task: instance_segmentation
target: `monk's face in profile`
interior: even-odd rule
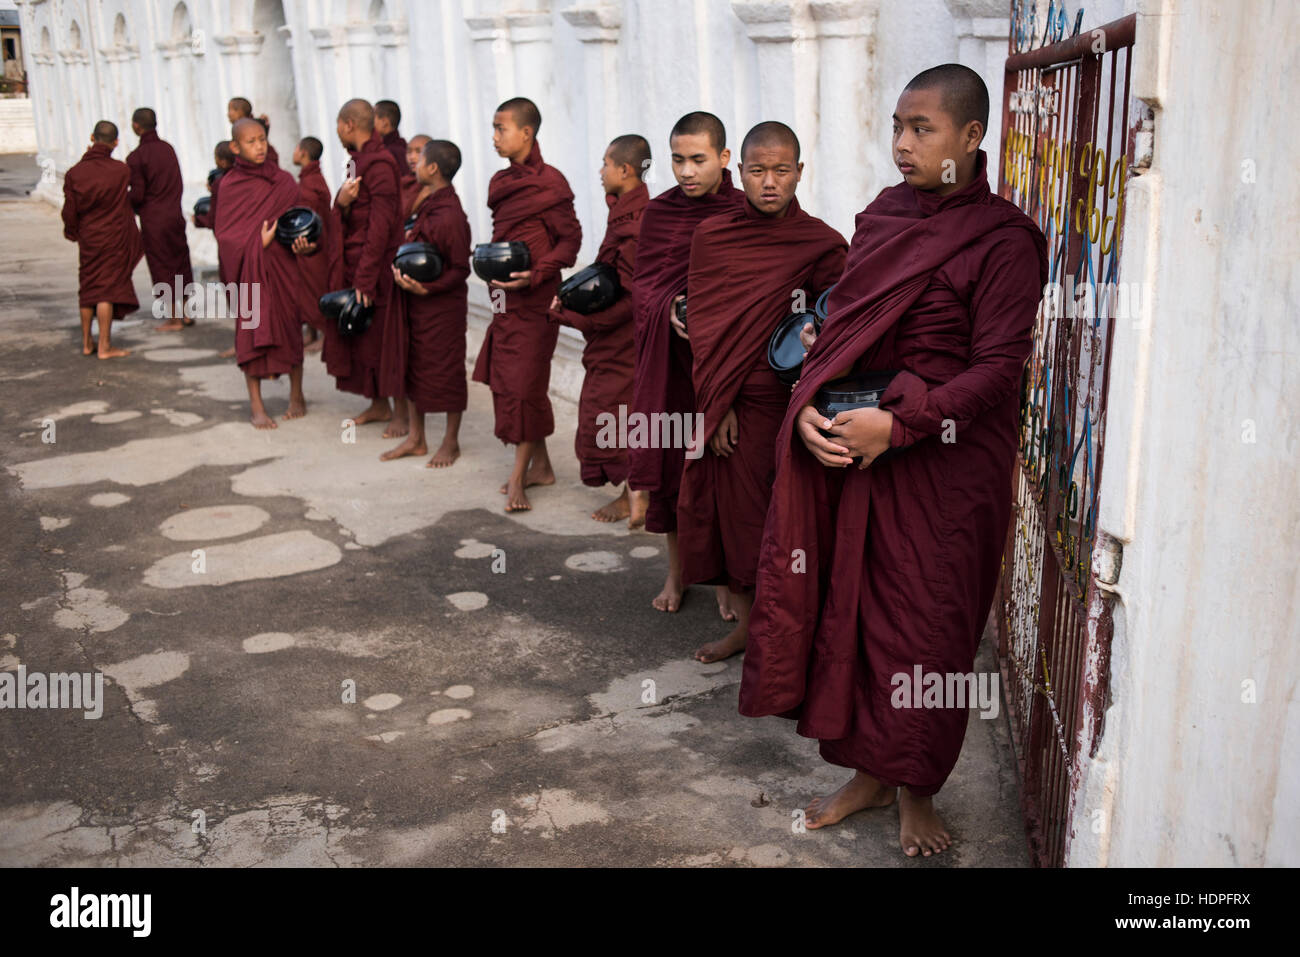
[[[612,149],[607,149],[604,155],[602,165],[599,171],[600,181],[605,194],[621,194],[629,185],[629,180],[637,178],[628,165],[618,163],[613,156]]]
[[[493,145],[498,155],[514,160],[521,160],[527,157],[532,141],[532,128],[518,125],[515,115],[508,111],[501,111],[494,114],[493,123]]]
[[[355,123],[341,116],[337,119],[336,126],[336,133],[342,145],[348,149],[352,149],[357,128]]]
[[[969,169],[983,131],[978,122],[973,121],[962,125],[944,108],[941,89],[906,90],[899,98],[893,118],[893,158],[906,183],[916,188],[945,194],[960,188],[961,171]]]
[[[247,115],[242,109],[233,103],[228,103],[227,112],[228,121],[233,125],[239,119]]]
[[[683,134],[671,138],[670,143],[672,167],[677,183],[688,197],[695,198],[716,192],[722,181],[722,172],[730,160],[730,151],[725,148],[719,152],[713,145],[707,133]]]
[[[413,170],[419,183],[424,186],[435,186],[440,178],[440,172],[436,162],[425,159],[422,151],[417,154]]]
[[[265,130],[256,122],[241,124],[231,142],[231,148],[236,155],[255,165],[260,165],[265,161],[268,150],[268,144]]]
[[[294,165],[299,167],[304,166],[310,161],[304,149],[300,145],[295,147],[292,156],[292,161]]]
[[[418,167],[422,161],[422,150],[425,143],[415,140],[408,144],[406,151],[406,156],[409,169],[418,176]]]
[[[743,187],[749,203],[762,213],[769,216],[782,216],[793,198],[801,178],[803,164],[797,160],[793,144],[773,142],[768,144],[755,143],[746,150],[739,168]]]
[[[382,116],[376,115],[374,123],[375,132],[382,136],[385,136],[394,131],[394,128],[388,119]]]

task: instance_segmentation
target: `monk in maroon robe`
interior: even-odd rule
[[[752,128],[742,143],[740,173],[747,201],[742,206],[706,220],[694,232],[688,278],[688,316],[696,404],[702,423],[697,438],[709,447],[687,455],[678,500],[678,533],[683,583],[725,584],[730,590],[738,624],[725,638],[703,645],[694,656],[705,663],[720,660],[744,649],[773,471],[777,435],[791,391],[772,369],[766,355],[773,330],[789,313],[809,308],[820,291],[834,284],[843,268],[847,244],[837,231],[801,209],[795,193],[803,168],[797,136],[786,124],[765,121]]]
[[[695,401],[691,377],[692,359],[688,340],[673,331],[682,329],[673,312],[676,301],[686,292],[691,242],[696,227],[705,219],[741,206],[745,194],[732,185],[723,123],[713,114],[700,111],[680,117],[670,133],[672,168],[678,185],[650,201],[642,219],[634,281],[635,353],[633,415],[694,415]],[[647,531],[666,535],[670,567],[662,590],[651,602],[658,611],[677,612],[683,593],[677,531],[677,498],[686,449],[640,447],[629,448],[629,488],[649,493],[645,522]],[[734,620],[726,587],[717,588],[720,612],[726,620]]]
[[[300,251],[297,261],[300,276],[297,299],[297,309],[300,328],[305,324],[307,331],[304,352],[320,352],[323,346],[323,331],[328,320],[319,310],[318,303],[321,296],[342,287],[342,258],[341,235],[331,211],[331,194],[319,166],[324,146],[316,137],[304,137],[297,145],[292,158],[299,171],[299,195],[296,205],[313,209],[322,220],[322,237],[317,243],[308,246],[304,238],[294,251]]]
[[[398,104],[391,100],[379,100],[374,103],[375,117],[375,131],[382,139],[383,144],[396,161],[400,170],[407,170],[407,143],[398,130],[401,119],[401,111]],[[404,173],[403,178],[408,178]]]
[[[295,256],[275,239],[276,219],[298,202],[298,186],[293,177],[269,159],[264,127],[254,119],[242,118],[232,128],[232,149],[237,157],[235,167],[225,176],[224,199],[214,229],[230,281],[239,285],[238,295],[231,297],[237,319],[235,341],[237,363],[245,374],[250,400],[252,426],[259,429],[277,428],[277,422],[266,413],[261,393],[261,379],[290,375],[290,400],[285,419],[299,418],[307,413],[302,387],[303,345],[297,310],[297,288],[299,277]]]
[[[126,164],[111,157],[118,140],[117,126],[108,121],[99,121],[94,127],[88,151],[65,173],[62,215],[65,238],[79,245],[79,303],[84,355],[98,354],[99,359],[125,357],[130,351],[111,347],[111,322],[136,310],[139,304],[132,281],[133,270],[144,254],[129,197],[130,170]],[[98,322],[98,346],[91,335],[92,320]]]
[[[418,181],[430,192],[417,209],[415,225],[406,234],[406,241],[432,244],[444,263],[440,277],[425,284],[403,274],[393,266],[394,281],[401,291],[397,296],[408,334],[406,391],[409,410],[409,434],[399,446],[381,455],[382,461],[428,453],[425,431],[425,414],[443,412],[448,416],[443,439],[425,467],[440,468],[451,466],[460,455],[459,428],[467,402],[466,345],[468,290],[471,251],[469,223],[451,181],[461,165],[460,149],[446,140],[428,140],[417,168]]]
[[[254,116],[252,104],[248,99],[241,97],[234,97],[228,101],[227,114],[228,121],[232,125],[242,118],[253,118],[262,125],[268,137],[270,124],[269,117],[265,114]],[[274,147],[268,141],[267,158],[279,166],[278,154]]]
[[[425,145],[431,141],[431,137],[423,134],[417,134],[406,143],[405,164],[403,168],[407,171],[400,180],[401,196],[401,211],[404,224],[408,221],[419,205],[427,198],[431,191],[428,186],[421,183],[417,175],[417,168],[423,161],[423,152]]]
[[[809,350],[778,439],[777,470],[764,535],[740,696],[741,714],[797,717],[799,734],[818,738],[824,760],[856,771],[848,785],[807,807],[807,827],[831,825],[857,810],[900,802],[900,844],[907,855],[941,853],[951,841],[932,804],[960,754],[970,702],[938,700],[916,708],[921,689],[907,689],[919,671],[925,686],[972,674],[975,654],[993,598],[1009,519],[1018,431],[1018,387],[1047,270],[1044,238],[1030,218],[988,189],[983,139],[989,96],[977,73],[952,63],[919,74],[902,94],[893,117],[893,155],[905,182],[884,190],[858,217],[845,270],[830,299],[828,319]],[[878,407],[841,412],[829,423],[811,403],[822,384],[852,371],[897,372]]]
[[[172,146],[158,137],[156,130],[156,115],[151,108],[139,108],[132,114],[132,128],[141,142],[128,156],[126,161],[131,173],[131,202],[140,220],[140,230],[146,258],[155,292],[155,311],[166,311],[168,321],[157,327],[158,331],[175,331],[194,324],[194,319],[184,315],[185,290],[193,280],[184,213],[181,208],[183,181],[177,157]],[[162,289],[168,291],[164,301]]]
[[[646,138],[630,133],[613,140],[605,152],[599,173],[608,208],[607,230],[595,260],[617,269],[622,293],[609,308],[584,315],[563,307],[557,298],[551,303],[551,315],[559,322],[581,331],[586,341],[582,358],[585,374],[580,396],[575,446],[583,483],[589,486],[622,485],[620,496],[593,512],[592,518],[607,523],[631,518],[631,503],[626,481],[628,472],[627,449],[618,444],[600,440],[603,421],[616,421],[631,408],[634,364],[632,285],[641,215],[650,199],[642,177],[652,158]],[[639,524],[645,519],[643,508],[637,518]]]
[[[235,158],[230,146],[230,140],[221,140],[214,149],[214,164],[218,172],[215,178],[208,184],[208,188],[210,196],[207,214],[191,214],[191,221],[197,228],[212,229],[215,222],[215,213],[220,182],[223,175],[233,167]]]
[[[338,116],[337,134],[349,153],[354,174],[341,187],[335,199],[334,219],[342,235],[344,289],[351,286],[364,301],[375,306],[371,326],[359,335],[343,337],[332,324],[326,326],[323,355],[328,372],[336,378],[337,389],[370,398],[372,404],[353,420],[358,425],[380,421],[389,423],[383,437],[405,436],[408,427],[405,394],[406,333],[394,293],[391,263],[404,236],[399,206],[399,166],[374,128],[374,109],[366,100],[354,99],[344,104]]]
[[[493,241],[520,241],[529,246],[531,269],[512,273],[510,280],[490,282],[494,314],[477,358],[472,379],[490,385],[493,395],[496,436],[504,443],[517,445],[514,466],[501,492],[506,495],[506,512],[531,509],[525,487],[554,484],[555,478],[544,439],[554,431],[553,413],[548,393],[551,361],[560,327],[548,320],[548,308],[558,288],[561,269],[574,264],[581,241],[581,227],[574,212],[573,195],[563,174],[544,162],[536,135],[542,119],[536,105],[524,97],[502,102],[493,117],[493,141],[497,154],[510,160],[510,166],[492,175],[487,201],[493,215]]]

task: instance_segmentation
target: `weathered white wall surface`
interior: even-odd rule
[[[491,110],[510,95],[529,95],[544,114],[539,138],[545,157],[570,179],[585,234],[579,265],[591,261],[603,232],[605,209],[596,173],[604,146],[616,135],[638,131],[650,140],[658,165],[651,170],[652,193],[673,185],[665,140],[673,122],[686,111],[706,108],[722,117],[734,148],[746,129],[764,119],[783,119],[799,132],[807,164],[800,198],[810,210],[851,236],[853,217],[880,189],[897,181],[889,153],[890,113],[904,83],[923,68],[959,58],[984,74],[995,106],[1000,103],[1008,8],[1003,0],[494,0],[20,0],[40,149],[51,171],[43,193],[59,203],[62,173],[82,155],[94,121],[108,117],[123,129],[120,157],[136,145],[129,128],[130,112],[142,104],[158,111],[160,135],[176,147],[187,183],[186,206],[203,194],[213,143],[228,136],[225,102],[241,94],[272,119],[271,140],[286,162],[298,135],[315,134],[328,147],[322,168],[336,188],[345,157],[334,133],[336,110],[349,96],[396,99],[403,109],[402,133],[451,138],[461,146],[466,162],[456,181],[478,242],[491,232],[485,185],[502,163],[491,149]],[[553,392],[577,396],[579,337],[564,329],[552,382]],[[195,260],[211,262],[216,255],[210,232],[191,230]],[[481,335],[487,299],[475,289],[476,336]],[[1000,129],[995,116],[985,145],[995,152]]]
[[[1154,155],[1150,171],[1129,181],[1121,280],[1143,282],[1144,318],[1117,325],[1112,364],[1100,526],[1124,543],[1111,664],[1111,700],[1096,760],[1087,765],[1070,862],[1075,865],[1300,865],[1300,709],[1295,696],[1300,667],[1300,574],[1295,563],[1300,535],[1300,384],[1300,237],[1297,233],[1300,187],[1295,174],[1300,128],[1290,117],[1300,86],[1294,38],[1300,34],[1300,7],[1287,0],[1218,4],[1179,0],[1142,0],[1139,9],[1133,92],[1155,108]],[[1253,682],[1254,703],[1242,700]]]

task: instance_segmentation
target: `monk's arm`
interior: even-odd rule
[[[564,321],[585,334],[589,332],[602,333],[621,327],[633,320],[633,305],[631,295],[622,295],[615,303],[606,309],[586,315],[581,315],[564,309]]]
[[[838,246],[821,257],[815,265],[808,284],[813,295],[819,295],[828,288],[838,282],[845,265],[847,246]]]
[[[389,269],[389,263],[383,261],[393,226],[399,216],[399,202],[396,176],[387,166],[376,163],[367,175],[366,185],[370,192],[370,206],[366,242],[355,274],[354,287],[372,297],[377,295],[381,270]]]
[[[971,300],[972,332],[970,362],[967,368],[945,384],[930,389],[922,379],[906,371],[899,373],[881,405],[893,414],[891,447],[905,447],[942,432],[951,424],[959,431],[981,414],[1017,392],[1023,365],[1031,349],[1031,335],[1041,294],[1036,250],[1027,233],[1019,229],[993,249],[983,264]]]
[[[66,239],[76,242],[78,239],[79,219],[76,207],[76,201],[75,192],[65,175],[64,188],[64,201],[62,209],[62,217],[64,224],[64,235]]]
[[[130,172],[129,196],[133,209],[138,213],[145,200],[146,181],[143,161],[138,155],[138,150],[128,156],[127,161]]]
[[[438,248],[445,251],[443,272],[436,281],[422,284],[428,294],[436,295],[451,291],[461,284],[467,281],[470,273],[470,258],[471,254],[468,235],[461,235],[458,230],[453,236],[445,233],[434,236],[430,241]]]
[[[557,238],[549,253],[532,266],[531,286],[537,287],[558,279],[561,269],[574,265],[581,243],[582,231],[571,201],[553,207],[542,214],[549,233]]]

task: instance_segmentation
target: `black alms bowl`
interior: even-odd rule
[[[784,317],[776,326],[769,341],[767,355],[769,364],[783,382],[790,384],[797,382],[801,374],[804,349],[799,335],[804,325],[815,318],[812,313],[800,312],[793,312]]]
[[[339,334],[346,337],[361,335],[371,326],[374,310],[373,304],[364,306],[354,293],[345,303],[337,318],[337,327]]]
[[[529,270],[531,264],[530,252],[526,244],[519,241],[505,241],[480,244],[474,247],[472,267],[476,275],[485,281],[510,281],[510,273]]]
[[[193,212],[196,217],[205,216],[209,215],[211,204],[211,196],[203,196],[196,201],[193,208]]]
[[[219,168],[214,168],[207,174],[207,182],[209,189],[224,175],[226,171]]]
[[[337,319],[345,306],[349,302],[355,297],[354,289],[348,288],[327,293],[319,298],[318,307],[321,313],[330,319]]]
[[[297,238],[303,237],[310,243],[319,242],[322,226],[320,218],[312,208],[298,206],[291,208],[278,218],[276,229],[276,239],[287,248],[291,247]]]
[[[429,243],[414,242],[400,245],[392,264],[403,274],[421,283],[429,283],[438,279],[444,268],[443,260],[437,248]]]
[[[621,287],[617,270],[605,263],[596,262],[572,275],[558,287],[558,297],[564,307],[582,315],[588,315],[608,308],[619,298]]]
[[[678,321],[685,327],[687,322],[687,302],[684,291],[681,299],[676,300],[674,307],[674,312]]]
[[[814,308],[814,323],[816,331],[820,333],[821,326],[828,316],[828,303],[830,294],[835,287],[835,283],[831,285],[817,299]]]
[[[817,391],[813,403],[815,408],[828,419],[833,419],[838,413],[854,409],[878,407],[882,398],[893,378],[897,375],[897,371],[873,371],[855,374],[828,382]],[[820,432],[828,438],[836,438],[820,428]]]
[[[408,232],[414,229],[418,215],[417,213],[412,213],[405,221],[403,226],[404,232]]]

